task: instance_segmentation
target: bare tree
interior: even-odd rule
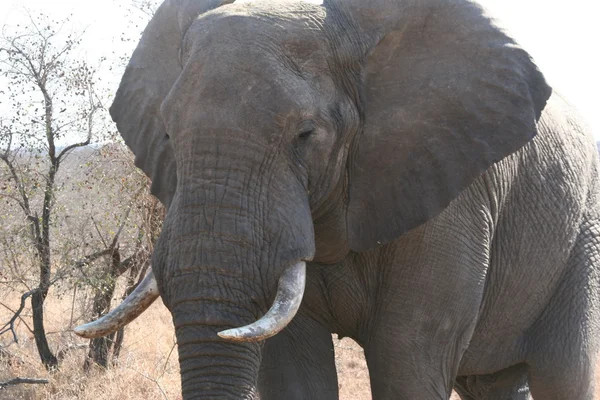
[[[126,278],[124,294],[131,292],[148,267],[148,261],[165,212],[156,199],[149,194],[149,181],[133,164],[133,157],[120,140],[113,125],[109,123],[103,101],[109,94],[99,89],[99,65],[91,65],[80,51],[82,34],[66,32],[69,20],[51,22],[46,16],[29,14],[29,25],[13,32],[5,26],[0,37],[0,84],[0,106],[0,173],[0,220],[0,277],[0,284],[19,296],[18,306],[0,305],[12,312],[12,316],[4,325],[0,324],[0,335],[11,332],[13,341],[18,341],[17,328],[21,323],[33,333],[41,361],[47,369],[55,369],[67,350],[82,347],[72,343],[54,354],[48,342],[44,322],[44,307],[50,287],[59,288],[58,294],[71,290],[73,297],[71,315],[66,331],[81,317],[99,317],[108,311],[120,277]],[[113,364],[118,357],[125,333],[121,331],[114,336],[91,340],[85,366],[96,364],[107,367],[112,356]],[[132,8],[143,12],[137,19],[151,18],[158,1],[133,1]],[[85,172],[74,180],[75,170],[83,166],[74,164],[87,151],[91,161],[85,163]],[[21,267],[21,263],[34,264],[35,278]],[[31,305],[32,327],[28,325],[28,301]]]
[[[82,59],[74,57],[74,53],[80,42],[80,36],[60,31],[67,21],[58,24],[50,22],[43,16],[34,17],[30,15],[30,22],[25,31],[8,34],[5,26],[0,43],[0,73],[9,83],[2,93],[11,112],[10,117],[2,120],[0,127],[0,158],[6,169],[4,175],[8,175],[7,183],[0,188],[0,197],[17,203],[28,226],[28,238],[33,247],[39,271],[38,285],[25,294],[24,298],[31,297],[34,336],[42,363],[50,370],[59,364],[47,341],[44,325],[44,302],[52,282],[52,258],[51,237],[56,189],[56,177],[63,163],[72,151],[88,145],[99,135],[97,129],[102,102],[95,89],[95,70]],[[5,329],[15,331],[10,323]]]

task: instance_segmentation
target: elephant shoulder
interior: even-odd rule
[[[537,125],[539,139],[538,142],[547,143],[547,147],[554,147],[562,151],[554,155],[552,157],[565,156],[567,160],[585,157],[595,156],[597,152],[594,136],[590,127],[574,107],[559,93],[554,91],[541,115]]]

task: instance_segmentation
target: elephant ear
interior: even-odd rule
[[[160,115],[160,105],[181,73],[180,52],[183,36],[195,18],[199,15],[223,4],[232,3],[234,0],[167,0],[158,9],[146,28],[139,43],[130,60],[122,79],[113,103],[110,108],[110,113],[127,145],[135,155],[135,163],[152,181],[151,192],[168,208],[175,191],[176,183],[176,167],[173,153],[165,127]]]
[[[345,22],[345,30],[354,32],[352,42],[363,45],[359,62],[362,72],[361,111],[363,115],[363,129],[356,139],[349,168],[349,202],[347,220],[349,246],[355,251],[363,251],[391,241],[439,214],[464,189],[493,164],[521,148],[536,135],[536,123],[551,93],[550,88],[528,54],[491,21],[479,7],[468,1],[422,0],[342,0],[328,2]]]

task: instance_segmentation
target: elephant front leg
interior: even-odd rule
[[[486,221],[475,215],[470,215],[471,204],[464,202],[454,203],[434,220],[414,230],[380,250],[382,255],[377,258],[378,268],[376,302],[365,324],[368,328],[364,338],[366,359],[370,375],[373,400],[449,400],[464,352],[468,347],[476,325],[482,302],[489,259],[489,235]]]
[[[460,346],[449,346],[445,348],[432,346],[424,346],[416,341],[413,346],[401,346],[394,337],[379,334],[372,338],[365,348],[365,354],[370,376],[372,396],[374,400],[448,400],[451,395],[454,379],[458,366],[461,353]]]
[[[263,356],[259,376],[259,391],[261,400],[310,400],[314,399],[325,400],[338,400],[338,386],[331,332],[313,319],[299,312],[293,320],[282,332],[266,341],[263,350]]]

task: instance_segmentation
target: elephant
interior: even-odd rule
[[[105,317],[74,329],[81,336],[94,337],[114,331],[138,316],[159,296],[172,315],[178,345],[183,399],[338,399],[332,332],[353,339],[364,348],[374,399],[449,399],[454,386],[463,399],[497,399],[592,400],[600,341],[600,207],[599,162],[592,133],[569,103],[549,84],[529,54],[481,6],[470,0],[326,0],[319,4],[298,1],[165,0],[150,21],[127,67],[109,111],[138,165],[152,180],[152,192],[168,209],[152,258],[152,270],[132,295]]]

